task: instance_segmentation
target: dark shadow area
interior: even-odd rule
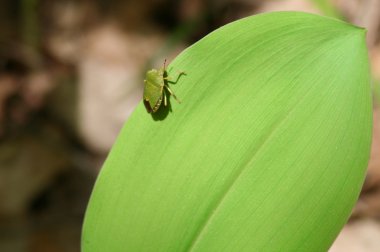
[[[163,106],[165,105],[162,103],[158,110],[154,113],[151,113],[153,120],[157,121],[161,121],[165,119],[168,116],[169,112],[172,112],[171,104],[170,100],[170,96],[169,92],[168,92],[164,89],[163,93],[164,92],[165,92],[167,96],[167,106]]]
[[[82,226],[81,224],[95,178],[84,172],[75,168],[69,168],[61,174],[44,190],[37,195],[30,204],[28,213],[30,218],[26,225],[29,232],[31,232],[30,242],[28,246],[31,251],[79,251],[80,245],[80,238]],[[68,244],[66,241],[72,241]]]

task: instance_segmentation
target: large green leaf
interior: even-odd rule
[[[164,113],[153,119],[140,103],[122,130],[98,178],[86,213],[82,241],[82,251],[323,251],[327,250],[346,221],[357,198],[363,181],[369,153],[371,134],[371,100],[368,61],[364,30],[339,21],[314,15],[294,12],[280,12],[249,17],[229,24],[215,31],[180,54],[170,65],[170,76],[176,76],[177,69],[188,72],[171,87],[183,104],[172,103],[172,111],[164,118]]]

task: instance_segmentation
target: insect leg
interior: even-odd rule
[[[176,96],[170,88],[166,85],[163,86],[168,90],[168,91],[175,99],[178,103],[182,103],[181,102]]]
[[[182,75],[186,75],[187,74],[183,71],[178,71],[178,75],[175,81],[171,79],[167,78],[169,77],[164,77],[163,79],[168,81],[169,83],[173,83],[173,84],[177,83],[180,78]]]
[[[165,108],[167,105],[167,96],[165,92],[166,91],[163,91],[164,103]]]

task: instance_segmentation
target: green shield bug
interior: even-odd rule
[[[169,77],[168,79],[168,74],[166,70],[166,59],[163,68],[158,70],[154,69],[147,71],[146,75],[146,79],[144,81],[144,86],[143,101],[145,106],[148,113],[154,113],[158,110],[161,105],[163,100],[165,108],[167,105],[167,96],[166,91],[168,91],[175,99],[179,104],[180,101],[175,95],[168,85]],[[180,75],[185,73],[181,72]]]

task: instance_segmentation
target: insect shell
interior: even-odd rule
[[[166,61],[165,59],[164,67],[158,70],[156,69],[149,70],[146,74],[146,78],[144,81],[144,86],[143,101],[145,106],[148,113],[155,113],[160,107],[163,100],[164,106],[167,106],[167,95],[165,89],[175,98],[178,103],[180,102],[172,91],[169,87],[167,83],[168,79],[166,68]]]

